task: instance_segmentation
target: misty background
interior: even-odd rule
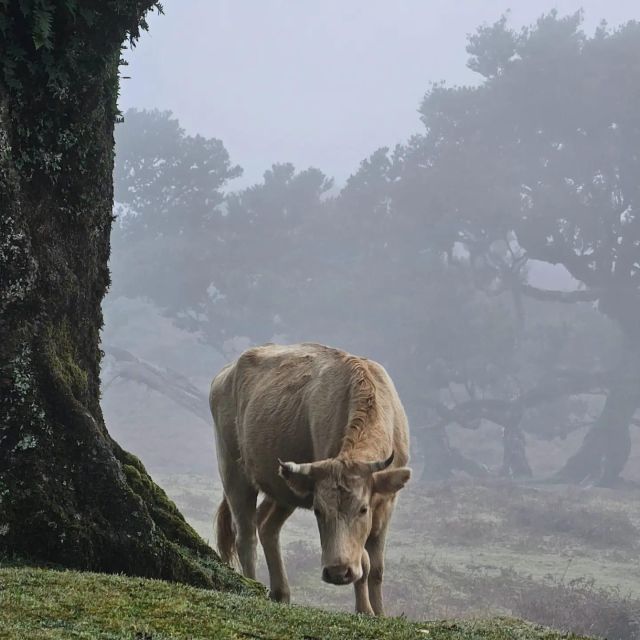
[[[562,16],[584,9],[584,29],[590,34],[604,18],[613,27],[639,16],[638,5],[631,0],[535,1],[502,2],[498,0],[450,2],[443,0],[361,0],[313,2],[270,1],[191,0],[165,3],[165,16],[150,16],[150,31],[134,51],[124,53],[129,65],[122,74],[132,78],[121,83],[120,108],[156,108],[172,111],[187,132],[222,139],[234,160],[244,168],[244,175],[232,184],[235,188],[256,183],[272,162],[292,162],[296,167],[320,166],[341,185],[365,157],[377,148],[402,142],[421,129],[417,108],[431,82],[445,81],[450,84],[477,84],[480,78],[467,68],[466,37],[484,23],[491,24],[507,11],[513,28],[533,24],[541,14],[555,8]]]
[[[116,126],[115,212],[111,259],[112,285],[104,306],[103,408],[112,436],[144,462],[206,539],[220,490],[206,397],[212,376],[247,347],[265,342],[318,341],[381,361],[394,379],[411,422],[413,482],[401,497],[388,570],[396,611],[420,618],[495,611],[625,640],[640,631],[639,512],[640,450],[640,29],[632,2],[597,2],[544,4],[527,2],[510,8],[495,2],[214,3],[168,3],[137,48],[128,52],[120,103],[124,120]],[[319,584],[314,547],[302,541],[316,537],[314,521],[301,514],[285,527],[287,562],[299,600],[339,606],[339,594]]]

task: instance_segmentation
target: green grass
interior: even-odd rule
[[[266,640],[364,640],[407,639],[456,640],[578,640],[578,636],[565,635],[510,619],[482,621],[413,623],[403,618],[376,619],[343,613],[333,614],[312,608],[279,605],[262,598],[238,596],[161,581],[117,576],[4,565],[0,570],[0,639],[62,639],[138,640],[255,638]]]

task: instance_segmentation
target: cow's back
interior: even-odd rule
[[[218,451],[233,459],[256,487],[280,501],[303,506],[278,477],[277,459],[294,460],[301,463],[336,455],[340,448],[347,412],[347,393],[348,379],[341,369],[341,352],[321,345],[302,344],[289,346],[267,345],[248,349],[233,363],[224,368],[212,383],[210,398],[211,408],[215,423]]]
[[[278,476],[277,458],[303,463],[336,456],[341,449],[349,419],[353,356],[342,351],[315,344],[265,345],[247,350],[233,363],[225,367],[213,381],[210,396],[211,409],[215,421],[219,459],[222,452],[228,464],[235,464],[256,487],[281,502],[305,507],[289,490]],[[394,415],[394,433],[388,433],[389,445],[396,449],[397,463],[404,464],[407,458],[406,418],[393,384],[382,367],[366,360],[375,370],[380,399]]]

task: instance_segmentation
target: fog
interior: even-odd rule
[[[115,212],[111,258],[112,286],[105,302],[103,406],[111,434],[142,459],[204,538],[211,539],[211,518],[221,494],[206,395],[212,376],[249,346],[265,343],[321,342],[379,361],[393,377],[410,421],[412,482],[402,493],[391,529],[386,582],[394,613],[420,618],[507,613],[566,629],[627,640],[640,634],[640,576],[636,562],[640,541],[640,196],[640,29],[635,2],[596,2],[558,3],[388,2],[171,2],[130,52],[120,99],[123,121],[116,126]],[[301,513],[285,525],[284,545],[295,601],[343,608],[344,592],[320,583],[316,527],[312,515]]]
[[[544,12],[556,7],[562,15],[584,8],[584,28],[590,33],[603,18],[613,26],[638,16],[637,4],[630,0],[541,3],[537,2],[449,2],[442,0],[404,0],[395,4],[379,0],[311,2],[271,1],[267,2],[190,0],[165,4],[165,15],[150,18],[150,31],[134,52],[125,54],[130,65],[124,72],[133,79],[122,83],[121,107],[171,109],[188,132],[221,138],[234,159],[244,167],[243,186],[257,182],[271,162],[293,162],[297,167],[320,166],[341,183],[372,150],[402,142],[419,128],[417,106],[430,83],[444,80],[451,84],[477,83],[477,77],[466,68],[465,37],[483,23],[492,23],[508,10],[514,27],[531,24]]]

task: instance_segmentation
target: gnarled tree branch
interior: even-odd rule
[[[545,301],[565,303],[590,302],[598,300],[603,294],[603,290],[598,288],[582,290],[566,291],[550,290],[542,289],[526,284],[520,284],[519,289],[523,295],[541,301]]]
[[[154,390],[178,404],[208,424],[211,422],[211,416],[209,412],[207,395],[195,386],[184,376],[174,371],[159,368],[141,360],[129,352],[118,347],[109,347],[104,350],[116,359],[116,369],[110,381],[121,378],[136,382]]]

